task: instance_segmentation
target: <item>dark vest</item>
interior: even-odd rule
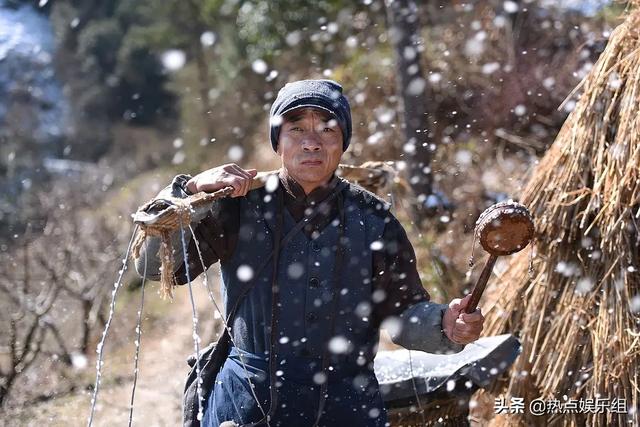
[[[354,363],[360,366],[373,362],[378,342],[378,328],[371,321],[372,299],[372,243],[382,239],[388,205],[362,188],[349,184],[344,191],[345,224],[343,244],[344,256],[336,296],[339,300],[337,305],[334,335],[329,337],[329,323],[333,307],[331,296],[333,274],[338,234],[338,217],[321,231],[317,237],[310,239],[300,231],[280,253],[277,277],[279,289],[280,313],[276,322],[278,340],[277,351],[278,358],[295,357],[321,358],[325,347],[329,343],[333,354],[343,362]],[[239,238],[235,252],[231,259],[221,264],[222,280],[222,293],[227,313],[237,294],[247,280],[257,281],[239,307],[231,326],[236,346],[243,350],[258,355],[268,356],[270,346],[272,261],[260,272],[256,271],[272,251],[277,209],[276,195],[261,188],[250,192],[241,201]],[[294,226],[295,221],[285,207],[282,236]]]

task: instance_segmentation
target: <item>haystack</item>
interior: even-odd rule
[[[513,257],[507,270],[493,285],[497,300],[487,313],[486,334],[519,333],[524,349],[513,367],[505,389],[494,393],[494,398],[502,394],[508,404],[511,397],[525,398],[524,414],[502,415],[493,420],[498,425],[572,425],[607,426],[637,423],[640,393],[640,261],[640,11],[636,8],[612,34],[605,50],[579,88],[583,93],[551,148],[540,162],[522,195],[522,200],[535,217],[537,247],[532,278],[528,272],[529,261],[527,250]],[[534,398],[578,406],[574,412],[565,406],[555,414],[533,416],[525,406]],[[603,410],[593,410],[595,402],[599,397]]]

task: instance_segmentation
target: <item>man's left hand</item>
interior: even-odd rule
[[[471,313],[466,313],[465,310],[472,295],[469,294],[462,299],[457,298],[452,300],[444,314],[442,322],[443,330],[448,338],[452,341],[459,344],[468,344],[478,339],[483,329],[484,317],[479,308]]]

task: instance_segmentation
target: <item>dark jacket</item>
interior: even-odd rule
[[[351,183],[349,191],[357,196],[369,214],[381,217],[385,225],[380,239],[372,242],[371,273],[372,304],[370,318],[372,325],[377,328],[384,322],[394,342],[406,348],[435,353],[458,352],[464,347],[449,340],[442,331],[442,316],[448,305],[433,303],[422,285],[417,269],[414,250],[403,227],[390,211],[388,203],[358,186]],[[231,260],[241,238],[246,231],[241,226],[240,211],[244,197],[219,199],[204,218],[196,218],[192,226],[206,267],[218,262],[224,263]],[[322,203],[334,190],[339,180],[336,176],[325,186],[319,188],[307,195],[295,181],[281,172],[277,191],[283,192],[285,207],[295,222],[304,216],[306,210]],[[333,199],[303,230],[306,237],[311,240],[338,216],[336,199]],[[189,275],[192,280],[203,272],[195,241],[191,237],[187,228],[185,232],[188,249]],[[169,195],[182,198],[187,197],[186,182],[190,179],[190,175],[179,175],[158,196]],[[187,281],[178,232],[173,239],[176,252],[176,281],[182,285]],[[153,280],[159,280],[159,262],[156,257],[148,256],[147,277]],[[143,269],[144,251],[135,264],[140,275]]]

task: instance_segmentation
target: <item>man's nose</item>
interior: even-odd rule
[[[309,132],[305,137],[302,143],[304,151],[317,151],[321,149],[321,141],[318,135],[314,132]]]

